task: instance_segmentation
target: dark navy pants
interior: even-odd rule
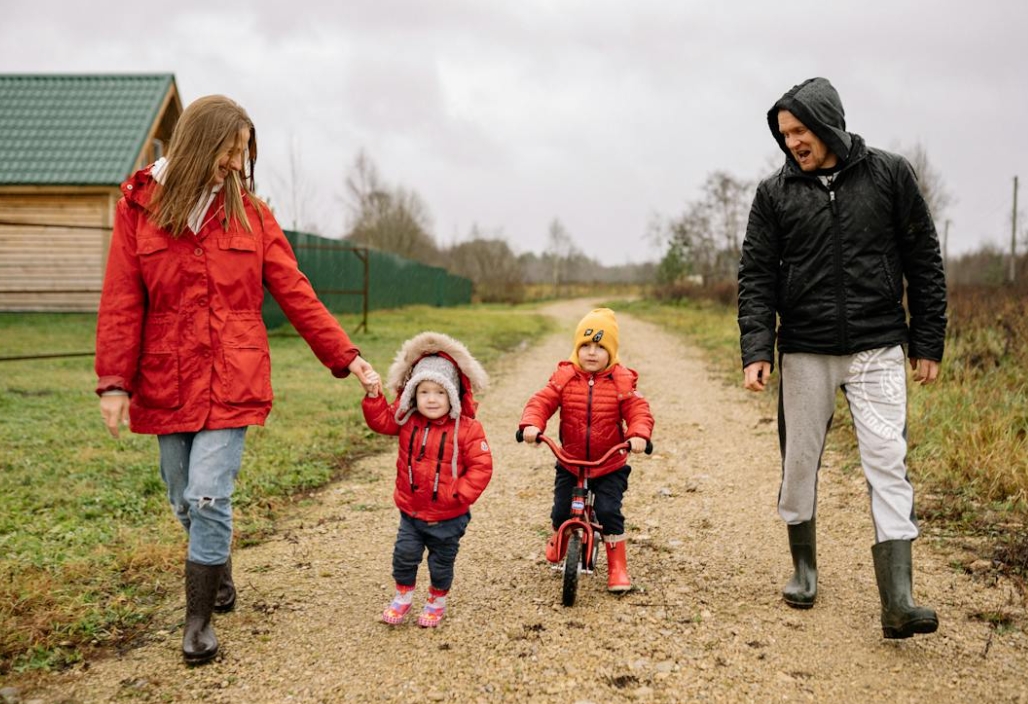
[[[603,534],[607,536],[616,536],[624,533],[624,517],[621,512],[623,496],[628,487],[628,479],[632,468],[628,464],[620,469],[589,480],[589,487],[594,495],[594,508],[597,519],[603,528]],[[571,493],[577,482],[577,476],[557,464],[554,485],[554,500],[551,516],[552,526],[556,529],[571,516]]]
[[[470,511],[464,515],[438,522],[428,522],[409,516],[402,512],[393,554],[393,578],[398,585],[412,585],[416,583],[418,569],[426,548],[428,552],[427,560],[432,588],[444,591],[449,590],[453,581],[454,567],[460,540],[465,533],[471,517]]]

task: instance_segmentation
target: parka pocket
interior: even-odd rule
[[[180,389],[180,375],[178,353],[176,347],[177,335],[177,316],[173,313],[150,314],[144,322],[143,338],[137,379],[135,387],[143,405],[154,408],[177,408],[182,405]]]
[[[242,252],[256,252],[257,248],[256,238],[251,235],[233,235],[218,239],[218,247],[222,250],[232,250]]]
[[[237,311],[229,313],[221,336],[222,350],[222,394],[227,403],[238,403],[270,402],[273,398],[270,369],[270,355],[265,327],[260,311]]]
[[[178,408],[182,405],[180,389],[179,361],[177,353],[168,351],[156,352],[146,352],[141,353],[136,391],[142,404],[149,408],[172,409]]]
[[[881,255],[881,267],[886,285],[887,285],[891,300],[901,301],[903,295],[902,276],[891,264],[889,257]]]
[[[793,302],[794,295],[793,291],[794,287],[794,275],[795,267],[789,265],[783,264],[781,273],[779,277],[779,308],[788,308]]]
[[[168,241],[166,237],[161,236],[159,237],[146,237],[137,240],[136,249],[136,254],[142,256],[152,255],[168,249],[169,245]]]

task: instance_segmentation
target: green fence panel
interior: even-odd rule
[[[368,310],[374,310],[419,304],[446,307],[471,303],[472,282],[468,279],[451,274],[444,269],[421,264],[393,254],[369,249],[367,253],[368,263]],[[328,309],[335,313],[361,313],[363,309],[364,260],[362,252],[353,251],[349,243],[306,233],[286,230],[285,234],[294,250],[301,270],[310,280],[315,290]],[[269,293],[264,300],[263,315],[265,323],[270,329],[286,323],[285,315]]]

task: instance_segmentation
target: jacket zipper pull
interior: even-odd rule
[[[412,468],[414,444],[415,438],[418,431],[417,427],[415,426],[409,440],[407,463],[408,478],[410,483],[411,493],[415,492],[418,488],[414,482],[414,477]]]
[[[444,431],[441,438],[439,448],[435,472],[432,497],[433,501],[437,500],[439,483],[441,470],[441,463],[444,455],[447,433]]]
[[[426,447],[430,426],[426,425],[424,429],[423,435],[418,454],[416,459],[419,460],[423,459],[426,451]]]

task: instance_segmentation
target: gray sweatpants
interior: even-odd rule
[[[783,464],[783,475],[778,504],[779,514],[787,524],[796,524],[810,520],[815,515],[818,472],[827,434],[832,421],[837,390],[841,387],[847,400],[857,436],[861,462],[868,486],[877,542],[899,539],[911,540],[919,536],[913,509],[913,490],[906,473],[906,386],[905,355],[900,345],[841,356],[786,352],[781,358],[779,410],[779,433]]]

